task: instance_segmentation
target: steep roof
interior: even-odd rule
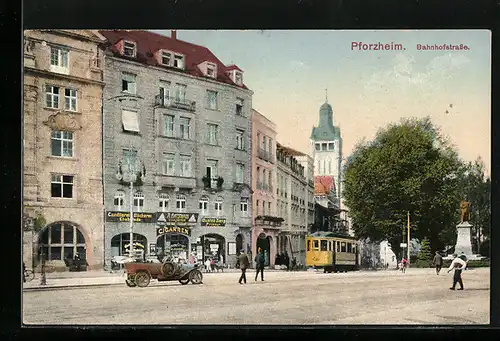
[[[335,191],[335,184],[334,177],[332,176],[315,176],[314,179],[315,190],[314,193],[316,195],[329,195],[330,193]]]
[[[283,146],[282,144],[278,143],[277,142],[277,147],[278,149],[282,149],[284,151],[288,154],[292,156],[304,156],[307,155],[301,152],[296,150],[289,147]]]
[[[243,84],[238,86],[225,72],[232,70],[227,68],[208,48],[180,40],[176,38],[175,39],[152,32],[140,30],[100,30],[99,33],[103,35],[108,41],[110,45],[109,48],[113,55],[124,59],[134,60],[143,64],[161,67],[187,73],[193,76],[206,78],[198,67],[199,64],[207,61],[217,65],[217,81],[246,89],[249,89]],[[176,52],[185,56],[185,70],[183,71],[162,65],[155,59],[154,54],[161,49]],[[136,43],[137,52],[135,58],[133,58],[121,55],[114,45],[122,39],[133,41]]]

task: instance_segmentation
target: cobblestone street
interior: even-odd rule
[[[391,270],[386,271],[327,274],[316,272],[267,272],[264,282],[254,282],[254,271],[248,272],[248,285],[238,285],[238,273],[204,274],[204,285],[182,285],[177,282],[152,282],[148,288],[128,288],[125,284],[102,287],[23,292],[23,323],[28,324],[163,324],[330,324],[489,324],[490,280],[490,269],[482,268],[463,272],[465,291],[450,291],[452,274],[435,275],[432,269],[411,269],[405,274]]]

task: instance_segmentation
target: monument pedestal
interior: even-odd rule
[[[455,253],[459,256],[463,254],[467,257],[467,260],[480,260],[484,258],[479,255],[473,255],[472,250],[471,229],[473,225],[468,222],[463,222],[456,226],[457,230],[457,241],[455,247]],[[445,257],[445,259],[453,259],[452,255]]]

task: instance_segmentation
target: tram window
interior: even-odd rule
[[[356,253],[356,245],[353,245],[352,248],[352,252],[355,253]]]
[[[321,240],[321,251],[327,251],[328,246],[326,245],[328,245],[328,241],[326,240]]]
[[[340,243],[338,240],[336,243],[336,251],[339,252],[340,252]]]
[[[345,242],[341,242],[341,252],[346,252],[346,243]]]
[[[329,241],[329,247],[328,251],[333,251],[334,250],[333,247],[333,242],[331,241]]]
[[[310,251],[311,249],[311,240],[308,240],[307,243],[307,251]]]
[[[347,251],[348,253],[352,253],[352,244],[351,243],[347,243]]]
[[[319,249],[319,242],[318,240],[314,240],[313,243],[313,249],[317,249],[315,250]]]

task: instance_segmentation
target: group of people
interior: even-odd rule
[[[241,275],[238,283],[243,285],[243,281],[246,285],[246,269],[250,266],[250,262],[246,253],[242,249],[238,258],[238,263],[241,271]],[[265,265],[265,255],[260,247],[256,256],[254,260],[256,264],[256,268],[255,281],[257,281],[258,276],[260,272],[261,277],[261,281],[264,281],[264,272],[263,272]]]
[[[283,265],[286,266],[287,270],[295,270],[297,267],[297,262],[296,257],[293,257],[291,261],[286,251],[283,253],[278,253],[276,256],[275,261],[275,265],[279,265],[279,266]]]

